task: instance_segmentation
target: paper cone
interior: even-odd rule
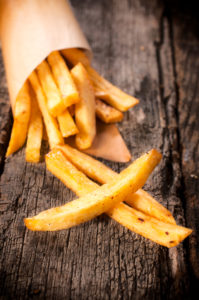
[[[84,152],[91,155],[113,161],[122,162],[126,162],[130,161],[131,157],[131,155],[124,142],[116,126],[112,124],[107,125],[101,122],[102,121],[97,121],[97,134],[93,142],[92,146],[88,149],[83,151]],[[71,137],[67,139],[66,138],[66,142],[72,146],[75,147],[75,141],[74,137]]]
[[[87,51],[87,55],[91,57],[91,49],[74,16],[70,5],[68,1],[64,0],[0,0],[0,31],[2,50],[11,104],[13,108],[18,93],[25,81],[33,70],[53,51],[68,48],[81,48]],[[99,149],[96,149],[98,156],[103,157],[103,153],[110,153],[109,157],[111,157],[112,150],[104,143],[103,151],[102,155]],[[126,150],[124,154],[122,150],[119,157],[115,161],[127,161]],[[117,135],[120,136],[118,140],[117,149],[123,149],[123,141],[122,139],[118,131]],[[104,140],[111,140],[111,132],[105,129]]]

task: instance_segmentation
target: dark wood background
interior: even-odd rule
[[[171,210],[179,224],[187,226],[194,230],[193,234],[177,247],[169,250],[131,232],[104,215],[70,230],[50,233],[34,232],[28,231],[23,224],[23,218],[37,213],[43,210],[69,201],[75,196],[57,179],[45,170],[45,163],[35,164],[25,163],[24,148],[5,160],[5,153],[9,138],[12,122],[2,56],[0,60],[0,170],[1,174],[0,227],[0,299],[162,299],[198,299],[199,285],[199,201],[198,197],[199,157],[198,144],[199,128],[199,32],[197,11],[193,1],[183,1],[133,0],[91,1],[72,0],[72,4],[76,15],[89,41],[94,53],[94,65],[104,76],[127,92],[139,98],[140,104],[126,113],[124,120],[118,127],[134,158],[138,157],[141,153],[155,147],[163,153],[163,160],[148,181],[145,187],[154,197]],[[118,171],[126,166],[123,164],[104,162]]]

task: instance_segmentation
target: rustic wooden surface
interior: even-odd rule
[[[106,77],[126,91],[140,99],[140,104],[126,113],[124,119],[119,128],[134,158],[153,147],[159,149],[163,154],[163,161],[148,181],[145,187],[154,197],[171,210],[179,224],[191,227],[194,231],[190,237],[178,246],[169,250],[131,232],[104,215],[84,224],[72,229],[53,233],[31,232],[24,227],[23,218],[53,206],[62,204],[75,196],[57,179],[46,170],[43,162],[36,165],[24,162],[24,148],[5,160],[5,153],[9,138],[12,122],[5,77],[1,56],[0,61],[0,171],[1,177],[0,186],[1,190],[0,211],[0,299],[7,299],[198,299],[193,296],[199,291],[199,201],[198,197],[199,157],[198,145],[199,131],[199,54],[199,44],[197,14],[190,1],[184,6],[184,2],[173,1],[117,0],[108,1],[72,0],[74,10],[94,52],[94,66]],[[117,171],[125,168],[123,164],[104,162]]]

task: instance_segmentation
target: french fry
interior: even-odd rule
[[[78,128],[79,132],[76,136],[76,144],[79,149],[86,149],[90,147],[96,134],[96,130],[95,107],[95,99],[93,87],[87,72],[82,64],[78,63],[71,71],[72,76],[75,83],[77,87],[79,92],[80,100],[76,105],[75,112],[75,116],[76,124]]]
[[[77,167],[77,168],[95,181],[96,181],[103,184],[109,182],[118,174],[115,172],[110,168],[105,165],[99,161],[88,155],[72,147],[67,144],[66,144],[62,146],[57,146],[56,148],[61,150],[68,160]]]
[[[104,78],[100,76],[98,72],[93,69],[92,67],[88,66],[87,69],[88,72],[96,90],[94,96],[99,97],[105,101],[112,106],[121,111],[126,111],[139,103],[139,100],[127,94],[112,84]],[[100,93],[97,93],[96,91],[100,91]]]
[[[50,146],[51,149],[55,147],[57,145],[64,144],[64,141],[60,132],[58,128],[58,125],[55,118],[49,113],[47,105],[47,101],[41,86],[38,79],[37,75],[35,71],[33,71],[29,77],[30,82],[36,95],[39,107],[43,117],[47,133]]]
[[[95,86],[94,88],[95,92],[95,96],[101,99],[105,98],[103,97],[108,97],[108,93],[107,92],[102,90],[99,88]]]
[[[26,81],[22,87],[17,97],[14,108],[14,119],[20,122],[20,123],[24,123],[28,124],[30,117],[31,106],[30,101],[30,89],[28,81]]]
[[[55,147],[62,151],[68,160],[76,166],[80,170],[88,176],[94,180],[102,184],[110,182],[117,174],[117,173],[99,161],[86,154],[79,151],[67,145]],[[154,217],[162,221],[167,223],[176,224],[176,223],[171,213],[163,206],[158,202],[148,193],[141,189],[130,195],[125,198],[125,202],[134,208],[152,217]]]
[[[19,92],[19,93],[17,97],[13,114],[14,114],[14,120],[10,139],[8,147],[6,154],[6,158],[7,157],[21,148],[24,144],[26,139],[30,114],[30,104],[29,85],[27,81],[26,81]]]
[[[7,157],[15,152],[21,148],[24,144],[26,139],[27,133],[27,128],[24,127],[24,124],[19,122],[20,121],[14,120],[9,143],[6,154],[6,158]]]
[[[49,110],[51,114],[55,117],[61,114],[65,109],[66,108],[60,92],[55,82],[48,64],[46,61],[42,61],[36,70],[42,87],[47,99],[47,105]]]
[[[103,122],[107,123],[111,123],[120,122],[123,118],[123,113],[114,108],[108,105],[99,99],[96,98],[96,113],[97,117],[103,121]]]
[[[107,212],[108,215],[115,220],[132,231],[141,235],[159,244],[169,248],[173,247],[177,245],[192,233],[191,229],[173,224],[166,223],[159,220],[155,218],[148,216],[143,213],[132,208],[128,206],[123,203],[119,203],[118,205],[114,207],[111,211]]]
[[[81,62],[86,68],[94,85],[95,89],[95,96],[100,98],[104,100],[109,104],[121,111],[125,111],[139,103],[139,100],[125,93],[117,87],[112,84],[104,78],[96,71],[91,67],[89,62],[85,53],[80,50],[74,48],[66,50],[62,50],[62,53],[67,60],[74,65],[75,65],[79,62]]]
[[[86,67],[90,65],[90,62],[88,58],[85,53],[83,51],[76,48],[69,48],[71,49],[67,49],[61,50],[62,55],[74,66],[80,62]]]
[[[43,125],[42,116],[40,111],[38,105],[35,94],[32,89],[30,89],[31,101],[31,113],[28,131],[26,147],[26,161],[29,162],[36,163],[40,161],[40,152],[42,139],[43,131]]]
[[[64,101],[65,107],[68,107],[79,102],[79,94],[73,80],[69,70],[64,60],[61,55],[58,51],[53,51],[47,58],[47,60],[50,66],[56,82],[57,86],[58,86],[61,93],[61,96],[63,100]]]
[[[154,149],[143,155],[119,174],[113,178],[110,183],[105,184],[92,192],[68,203],[60,207],[56,207],[42,212],[36,216],[24,220],[26,227],[32,230],[50,231],[66,229],[87,221],[109,210],[114,206],[125,199],[127,195],[134,192],[143,186],[148,177],[154,168],[159,162],[161,158],[161,154]]]
[[[79,197],[83,196],[97,189],[99,186],[98,184],[88,178],[85,174],[80,171],[66,158],[61,150],[55,148],[49,152],[45,157],[46,166],[49,171],[58,178],[70,189]]]
[[[175,246],[191,233],[190,229],[175,225],[170,226],[169,224],[165,223],[154,218],[148,216],[136,210],[131,208],[123,203],[119,203],[107,213],[113,219],[129,229],[157,243],[169,248]],[[80,197],[85,195],[97,189],[98,185],[94,182],[89,179],[85,174],[80,171],[69,162],[62,153],[59,149],[54,149],[46,155],[46,161],[47,169],[51,172],[57,177],[69,188]]]
[[[62,114],[57,117],[60,129],[61,132],[63,137],[69,137],[69,136],[77,134],[79,132],[77,127],[73,119],[68,110],[67,108]]]

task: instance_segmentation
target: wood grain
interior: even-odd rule
[[[125,91],[140,99],[140,104],[124,114],[124,119],[119,125],[119,129],[127,144],[134,158],[154,147],[164,153],[162,162],[149,179],[145,187],[158,200],[172,211],[179,225],[185,225],[194,229],[194,233],[184,242],[177,247],[168,250],[129,231],[104,215],[74,228],[58,232],[30,232],[24,227],[23,218],[37,213],[44,209],[62,204],[74,198],[74,194],[70,191],[57,179],[46,170],[44,162],[35,165],[25,162],[24,148],[5,160],[5,152],[9,138],[12,123],[4,70],[0,59],[0,110],[1,130],[0,137],[1,187],[0,218],[0,299],[7,299],[194,299],[194,292],[198,292],[199,268],[199,242],[198,155],[199,122],[197,117],[199,109],[198,102],[199,93],[198,80],[199,59],[198,55],[199,43],[196,31],[197,23],[194,16],[184,18],[184,11],[174,10],[170,2],[135,0],[89,1],[72,0],[72,4],[76,15],[89,41],[94,53],[93,65],[104,76]],[[118,172],[126,165],[104,161],[108,165]],[[192,18],[194,30],[187,30]]]

